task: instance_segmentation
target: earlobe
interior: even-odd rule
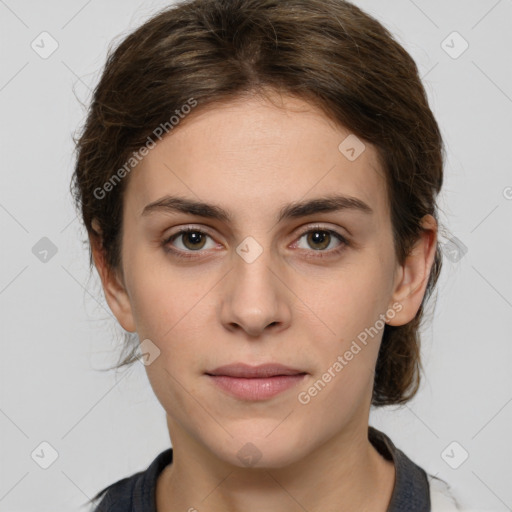
[[[434,262],[437,244],[437,223],[432,215],[426,215],[422,220],[422,224],[423,230],[418,240],[407,257],[403,265],[398,269],[395,283],[395,287],[391,304],[399,304],[402,306],[392,319],[387,320],[386,324],[397,326],[403,325],[414,319],[421,305],[425,293],[429,278],[431,269]]]
[[[110,268],[106,260],[105,253],[101,243],[101,231],[98,223],[95,218],[91,223],[96,234],[90,235],[90,244],[94,263],[99,275],[106,300],[111,310],[122,327],[129,332],[135,332],[136,328],[133,318],[130,300],[124,285],[123,281],[116,270]]]

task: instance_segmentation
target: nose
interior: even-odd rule
[[[235,256],[234,267],[226,277],[222,291],[220,314],[222,323],[228,330],[233,332],[240,329],[252,337],[262,336],[266,329],[275,332],[288,328],[291,316],[289,300],[291,295],[284,282],[283,270],[273,261],[268,251],[264,251],[255,261],[250,262],[239,256]]]

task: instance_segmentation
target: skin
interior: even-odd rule
[[[173,463],[164,470],[157,483],[158,512],[197,511],[386,511],[395,481],[394,466],[375,450],[367,436],[374,372],[383,329],[305,406],[298,401],[297,394],[313,385],[361,333],[396,304],[402,308],[386,323],[399,326],[413,319],[420,306],[435,254],[437,226],[431,215],[422,219],[425,230],[403,267],[396,262],[383,172],[379,166],[376,149],[369,144],[355,161],[348,160],[337,148],[350,132],[329,120],[322,112],[298,98],[279,96],[279,106],[257,96],[193,112],[156,146],[130,175],[124,198],[121,271],[108,269],[100,249],[93,245],[93,255],[109,306],[124,329],[152,341],[161,353],[146,369],[153,390],[165,410],[174,453]],[[261,402],[243,401],[227,395],[211,383],[206,371],[239,360],[254,365],[273,361],[309,372],[302,384]],[[346,210],[275,222],[280,209],[287,204],[334,193],[349,195],[369,204],[372,214]],[[143,207],[169,194],[216,204],[229,211],[234,220],[229,223],[188,214],[158,211],[142,216]],[[183,261],[165,251],[165,239],[187,225],[207,232],[206,240],[197,245],[184,235],[167,244],[194,257]],[[333,235],[322,244],[306,234],[318,224],[345,237],[348,243],[337,256],[332,252],[343,244]],[[264,252],[250,264],[235,251],[247,236],[253,237]],[[262,458],[249,468],[236,455],[248,441],[257,447]],[[322,250],[325,258],[313,258]]]

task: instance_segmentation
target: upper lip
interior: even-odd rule
[[[213,376],[224,376],[244,378],[258,378],[304,374],[308,372],[275,363],[263,364],[257,366],[253,366],[242,363],[234,363],[219,367],[206,373]]]

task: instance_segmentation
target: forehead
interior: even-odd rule
[[[276,104],[260,97],[245,98],[211,105],[188,114],[180,123],[151,150],[131,173],[125,198],[125,206],[140,214],[146,205],[157,200],[165,194],[176,195],[222,204],[224,208],[241,216],[257,213],[261,216],[266,212],[273,216],[284,204],[335,193],[355,197],[370,205],[377,217],[388,214],[385,179],[374,147],[358,138],[347,129],[336,124],[319,109],[301,99],[280,95]]]

